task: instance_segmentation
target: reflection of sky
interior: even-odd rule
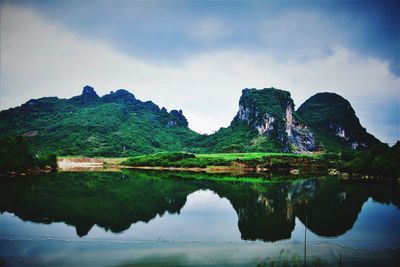
[[[133,225],[128,229],[121,233],[116,234],[99,227],[95,225],[84,238],[138,240],[160,240],[195,241],[199,240],[206,241],[240,241],[240,233],[237,226],[238,216],[229,201],[225,198],[221,198],[213,192],[208,190],[200,190],[188,195],[186,204],[178,214],[170,214],[167,212],[160,216],[158,215],[148,223],[140,222]],[[21,236],[39,236],[61,238],[78,238],[74,227],[68,226],[63,223],[54,223],[47,225],[29,222],[24,222],[12,214],[6,213],[1,216],[2,236],[8,238],[8,235]]]
[[[307,240],[311,242],[316,242],[329,241],[346,247],[365,248],[384,249],[396,247],[400,247],[400,211],[395,206],[377,203],[370,198],[368,200],[363,206],[353,227],[344,234],[338,237],[332,238],[321,237],[308,230],[307,233]],[[294,231],[292,233],[292,240],[302,242],[304,241],[304,225],[300,220],[296,218],[296,223]]]
[[[124,232],[116,234],[97,226],[93,227],[84,239],[126,240],[130,241],[143,240],[186,241],[240,241],[240,233],[237,225],[238,217],[230,202],[225,198],[221,198],[211,190],[200,190],[188,195],[186,203],[178,215],[166,213],[156,217],[148,223],[141,222],[134,224]],[[348,247],[383,249],[400,246],[400,232],[399,228],[400,222],[400,211],[393,205],[380,204],[369,199],[364,205],[352,229],[348,230],[344,235],[334,238],[327,238],[318,236],[307,230],[307,240],[311,243],[328,241]],[[10,213],[3,213],[1,217],[1,239],[26,239],[38,237],[49,238],[58,238],[68,240],[79,239],[76,234],[75,228],[62,223],[53,223],[49,225],[29,222],[24,222]],[[304,242],[304,225],[296,217],[295,228],[292,233],[291,242]]]

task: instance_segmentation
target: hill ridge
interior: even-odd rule
[[[239,102],[238,112],[232,120],[230,125],[210,135],[201,135],[187,128],[189,124],[181,109],[173,109],[168,112],[165,106],[161,108],[151,101],[140,101],[129,90],[121,89],[99,96],[93,87],[85,85],[81,94],[67,99],[55,97],[46,97],[30,100],[18,107],[0,111],[0,129],[3,134],[22,134],[28,138],[34,150],[39,153],[54,152],[61,155],[124,156],[162,151],[214,152],[286,152],[301,153],[322,150],[334,151],[340,149],[363,149],[381,142],[362,127],[350,103],[342,97],[334,93],[325,92],[316,94],[308,99],[296,110],[290,92],[272,87],[263,89],[247,88],[243,89]]]

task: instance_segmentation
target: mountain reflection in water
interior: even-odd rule
[[[179,215],[186,203],[189,195],[200,190],[210,190],[225,201],[225,209],[235,210],[237,217],[229,213],[224,214],[226,221],[237,220],[241,239],[271,241],[290,239],[296,224],[296,217],[305,225],[307,217],[307,228],[316,235],[326,237],[335,237],[340,236],[353,227],[364,203],[370,198],[380,203],[392,204],[400,209],[400,187],[398,183],[384,183],[341,181],[335,178],[319,178],[258,183],[227,181],[220,181],[201,179],[210,174],[187,174],[180,172],[139,171],[129,171],[125,172],[66,172],[42,174],[37,176],[16,178],[2,178],[0,182],[1,212],[13,213],[22,220],[46,224],[57,222],[63,222],[76,228],[76,234],[82,238],[96,225],[117,234],[131,228],[135,231],[135,223],[148,223],[154,219],[163,218],[169,214]],[[209,219],[208,223],[217,223],[217,219]],[[197,200],[210,196],[200,194]],[[198,218],[208,215],[198,213]],[[215,199],[209,203],[217,203]],[[227,236],[235,234],[227,232]],[[224,231],[225,225],[219,230]]]

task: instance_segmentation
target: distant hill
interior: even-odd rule
[[[349,102],[341,96],[334,93],[328,93],[318,93],[307,100],[301,105],[296,113],[311,127],[317,138],[323,145],[327,149],[333,151],[345,148],[360,149],[364,149],[382,143],[376,138],[367,132],[365,128],[362,127],[358,118],[356,115],[354,110]]]
[[[85,86],[81,95],[66,99],[60,99],[56,97],[47,97],[30,100],[21,106],[0,112],[0,133],[5,134],[21,134],[28,139],[33,151],[40,153],[56,153],[60,155],[117,156],[125,156],[136,154],[152,153],[158,151],[168,151],[187,150],[193,146],[193,140],[200,135],[188,128],[188,123],[181,110],[173,110],[169,112],[164,108],[160,108],[151,101],[143,102],[135,98],[133,94],[125,90],[118,90],[100,97],[91,86]]]
[[[26,137],[35,153],[55,153],[59,155],[116,156],[126,156],[152,153],[162,151],[216,152],[288,152],[299,153],[322,150],[333,151],[344,149],[363,149],[382,143],[363,128],[349,102],[338,95],[331,93],[319,93],[309,99],[296,111],[289,92],[275,88],[255,89],[243,89],[239,102],[239,109],[228,128],[223,128],[211,135],[201,135],[188,128],[188,123],[181,110],[173,110],[169,112],[164,108],[160,108],[151,101],[143,102],[135,98],[134,94],[122,89],[100,97],[91,86],[85,86],[81,95],[66,99],[51,97],[30,100],[19,107],[9,109],[0,112],[0,135],[21,135]]]
[[[257,151],[286,152],[294,152],[315,151],[317,148],[317,144],[313,134],[297,115],[294,111],[294,105],[289,92],[273,88],[266,88],[261,90],[253,89],[243,89],[241,97],[239,101],[239,110],[231,123],[229,127],[220,129],[219,131],[205,139],[200,144],[201,147],[205,147],[210,150],[221,152],[245,151],[252,152]]]

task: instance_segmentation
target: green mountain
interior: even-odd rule
[[[347,148],[362,149],[382,143],[362,127],[349,102],[343,98],[333,93],[320,93],[310,98],[296,111],[289,92],[275,88],[255,89],[243,89],[239,102],[239,110],[229,126],[209,135],[201,135],[188,128],[188,123],[181,110],[173,110],[169,112],[150,101],[142,102],[129,92],[121,89],[99,97],[91,86],[85,86],[81,95],[66,99],[51,97],[30,100],[19,107],[9,109],[0,112],[0,136],[21,135],[27,139],[32,151],[38,154],[54,153],[60,155],[115,156],[128,156],[165,151],[214,152],[289,152],[298,153],[321,150],[336,151]]]
[[[228,128],[221,128],[218,132],[205,138],[199,143],[199,147],[201,147],[208,151],[223,152],[245,151],[246,152],[264,151],[279,152],[296,152],[313,151],[317,149],[317,144],[312,132],[294,111],[294,104],[289,92],[273,88],[266,88],[261,90],[253,89],[243,89],[241,97],[239,101],[239,110]]]
[[[188,123],[181,110],[173,110],[169,112],[164,108],[160,108],[151,101],[143,102],[139,100],[132,94],[125,90],[118,90],[99,97],[92,87],[85,86],[81,95],[66,99],[60,99],[56,97],[47,97],[30,100],[19,107],[9,109],[0,112],[0,132],[4,135],[21,134],[27,138],[33,151],[40,154],[53,153],[60,155],[116,156],[151,153],[159,151],[166,151],[186,150],[193,146],[193,142],[199,135],[188,128]]]
[[[312,128],[317,138],[325,148],[332,151],[336,151],[344,148],[363,149],[382,143],[376,138],[367,132],[365,128],[363,128],[350,103],[342,97],[334,93],[318,93],[311,97],[300,106],[296,113]]]

